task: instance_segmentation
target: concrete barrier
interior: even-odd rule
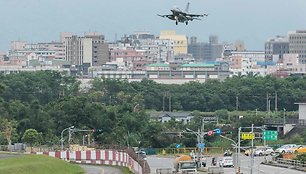
[[[109,150],[96,150],[92,151],[65,151],[43,152],[33,152],[33,154],[41,155],[45,155],[58,158],[64,160],[75,163],[90,164],[101,164],[118,166],[122,166],[130,168],[130,170],[134,173],[136,173],[143,174],[142,169],[142,168],[137,161],[130,157],[129,154],[123,151]]]

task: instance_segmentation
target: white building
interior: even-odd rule
[[[264,62],[265,60],[265,55],[263,51],[234,51],[231,53],[230,60],[230,70],[233,74],[234,75],[246,75],[250,73],[262,75],[266,75],[267,67],[263,69],[261,65],[258,65],[258,62]]]

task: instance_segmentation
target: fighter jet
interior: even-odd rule
[[[201,17],[208,16],[208,14],[192,14],[188,13],[189,9],[189,7],[190,3],[188,1],[185,11],[183,11],[176,7],[170,10],[172,13],[173,14],[163,15],[159,15],[159,14],[157,15],[165,18],[165,17],[171,20],[175,20],[176,24],[177,26],[179,22],[181,23],[185,23],[187,26],[189,21],[198,20],[202,20],[198,17]]]

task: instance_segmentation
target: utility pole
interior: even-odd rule
[[[284,111],[283,114],[283,123],[285,127],[286,121],[286,117],[285,119],[286,115],[286,108],[284,108],[283,111]]]
[[[202,119],[202,124],[200,130],[199,128],[197,132],[196,132],[190,129],[186,128],[187,131],[189,131],[189,133],[192,133],[197,136],[197,145],[196,145],[198,149],[197,156],[197,162],[198,162],[197,164],[201,166],[202,165],[201,162],[201,153],[204,154],[204,148],[203,146],[205,133],[206,134],[208,133],[204,131],[204,119]]]
[[[171,112],[171,95],[169,95],[169,112]]]
[[[239,107],[239,98],[237,94],[236,99],[236,111],[238,111]]]
[[[251,163],[250,174],[253,174],[254,158],[254,154],[253,150],[254,144],[254,140],[252,137],[251,144],[252,142],[251,147]],[[254,124],[252,124],[251,132],[253,135],[254,129]]]
[[[266,109],[268,113],[269,110],[269,93],[267,91],[266,96]]]
[[[275,93],[275,111],[278,111],[278,98],[276,90]]]
[[[165,110],[165,92],[163,95],[163,113]]]
[[[238,132],[238,147],[237,162],[237,174],[240,174],[240,160],[241,146],[241,142],[240,144],[241,139],[240,141],[241,137],[240,138],[241,134],[241,127],[239,127]]]

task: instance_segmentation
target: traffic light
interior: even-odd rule
[[[226,134],[232,134],[232,132],[230,131],[226,131],[221,133],[225,135]]]
[[[102,129],[92,129],[91,131],[94,133],[95,132],[102,132]]]
[[[210,136],[214,134],[215,133],[211,130],[210,129],[207,133],[208,136]]]

